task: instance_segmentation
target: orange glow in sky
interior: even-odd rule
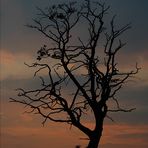
[[[49,4],[49,0],[40,1],[38,0],[1,0],[0,41],[0,109],[0,147],[5,148],[73,148],[77,145],[81,145],[84,148],[88,142],[87,137],[77,129],[67,124],[63,124],[50,122],[46,122],[44,128],[41,124],[43,120],[40,116],[32,114],[23,114],[26,108],[18,104],[13,104],[8,101],[10,97],[16,96],[16,88],[24,87],[25,88],[36,87],[37,83],[35,78],[33,76],[34,72],[24,65],[24,62],[31,63],[36,60],[36,51],[43,45],[47,43],[47,41],[34,31],[23,26],[29,22],[30,22],[36,11],[35,7],[39,6],[43,7]],[[148,148],[148,92],[148,30],[147,32],[148,22],[147,18],[148,10],[148,1],[146,0],[141,1],[137,0],[131,1],[108,0],[108,2],[111,6],[114,12],[118,14],[117,16],[118,20],[121,24],[131,21],[133,24],[133,29],[131,29],[125,38],[125,43],[127,40],[127,44],[117,59],[119,61],[120,67],[124,70],[131,69],[135,66],[135,62],[138,62],[140,67],[142,68],[140,72],[135,79],[136,80],[125,85],[126,87],[119,94],[120,99],[124,107],[129,107],[133,106],[137,109],[131,113],[116,113],[111,115],[115,122],[110,121],[109,119],[105,119],[104,130],[101,141],[101,145],[100,148]],[[88,127],[93,127],[93,121],[87,119],[85,123]],[[64,0],[55,0],[55,4],[60,1],[64,2]],[[79,73],[84,72],[80,70]]]

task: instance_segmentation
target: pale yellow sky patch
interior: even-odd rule
[[[0,74],[1,72],[0,77],[0,79],[3,80],[7,78],[11,78],[9,79],[15,78],[19,79],[23,78],[28,77],[30,76],[32,72],[28,70],[28,67],[24,65],[24,62],[26,62],[30,63],[32,60],[32,56],[28,54],[24,53],[20,53],[16,54],[16,53],[9,52],[6,50],[0,50],[1,61],[0,66],[1,67]]]

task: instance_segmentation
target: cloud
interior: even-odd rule
[[[6,146],[4,147],[11,148],[15,148],[16,145],[23,145],[20,147],[26,148],[26,146],[30,148],[40,148],[45,147],[43,148],[53,147],[58,148],[60,144],[60,147],[63,148],[74,147],[77,142],[79,142],[79,136],[77,132],[75,131],[74,133],[68,129],[68,126],[62,125],[59,126],[59,125],[55,123],[53,124],[49,124],[49,126],[47,127],[32,127],[30,128],[22,126],[11,127],[3,128],[2,133],[2,141],[1,146]],[[11,144],[11,147],[10,146]]]
[[[44,148],[48,147],[49,145],[58,148],[61,144],[61,148],[72,147],[76,144],[79,144],[86,147],[88,141],[84,140],[79,140],[82,138],[86,138],[86,136],[79,132],[74,127],[70,130],[70,126],[65,124],[55,123],[51,123],[47,122],[43,128],[41,125],[42,119],[38,116],[33,115],[29,114],[23,114],[25,109],[21,106],[17,104],[3,103],[2,114],[3,118],[3,122],[2,126],[3,130],[2,135],[2,146],[9,148],[14,148],[22,145],[23,148],[29,147],[30,148],[40,148],[44,146]],[[147,147],[146,138],[144,135],[147,135],[148,127],[145,123],[146,123],[145,119],[141,117],[141,115],[137,116],[136,114],[130,113],[124,115],[119,113],[119,118],[115,118],[115,123],[113,124],[106,122],[104,127],[104,131],[101,142],[101,147],[106,148],[110,147],[116,148],[125,146],[133,148],[136,147],[137,143],[134,142],[135,140],[139,142],[137,148],[141,146],[142,147]],[[92,118],[89,119],[85,122],[88,127],[93,127]],[[134,120],[132,119],[134,115]],[[143,122],[143,124],[139,123]],[[147,115],[147,113],[144,114]],[[137,135],[137,137],[134,136]],[[138,118],[138,123],[137,121]]]
[[[2,109],[0,114],[2,121],[2,147],[13,148],[19,147],[24,148],[47,148],[51,146],[55,148],[59,148],[59,145],[64,148],[74,147],[75,144],[86,145],[87,141],[81,141],[78,139],[85,136],[73,128],[71,132],[68,126],[54,123],[46,124],[46,127],[42,128],[41,126],[42,118],[33,115],[23,114],[25,110],[22,106],[8,103],[8,98],[15,95],[14,89],[18,87],[32,88],[39,86],[38,80],[32,78],[34,72],[23,64],[24,62],[31,63],[34,58],[35,53],[39,48],[41,44],[51,44],[43,37],[35,31],[25,28],[23,24],[30,23],[31,18],[35,16],[35,5],[43,7],[49,2],[44,3],[39,0],[32,0],[28,1],[20,0],[21,1],[15,0],[11,1],[7,0],[2,0],[2,47],[0,53],[1,59],[0,68],[1,66],[0,79],[2,83],[1,94],[1,105]],[[117,123],[112,125],[107,119],[104,130],[101,148],[123,148],[127,147],[134,148],[143,148],[148,147],[147,139],[148,135],[148,129],[147,125],[148,121],[147,116],[148,111],[147,107],[148,103],[147,101],[148,79],[147,77],[148,73],[147,69],[148,61],[147,31],[148,21],[145,19],[147,14],[147,0],[143,1],[142,3],[137,0],[133,3],[128,1],[123,1],[123,2],[116,0],[108,1],[113,7],[113,11],[117,12],[117,18],[120,24],[132,21],[133,25],[133,29],[123,35],[123,39],[128,42],[127,46],[119,53],[118,60],[122,70],[130,70],[134,68],[136,61],[142,69],[138,75],[137,75],[134,83],[129,83],[127,87],[118,95],[124,107],[133,106],[138,109],[131,113],[121,113],[112,115],[116,122]],[[93,127],[91,116],[86,121],[86,126]],[[78,32],[74,32],[74,36],[76,36]],[[75,89],[70,86],[70,90]],[[85,72],[83,70],[77,73]],[[125,13],[125,7],[127,11]]]
[[[62,148],[74,147],[77,144],[79,144],[83,146],[83,147],[87,145],[88,140],[79,140],[86,137],[81,133],[73,127],[70,131],[68,126],[66,124],[50,123],[45,125],[45,127],[37,126],[33,127],[29,127],[20,125],[16,126],[11,126],[3,128],[2,133],[2,147],[4,144],[8,148],[10,148],[10,145],[12,146],[11,148],[15,148],[16,145],[20,145],[24,146],[23,148],[27,147],[32,148],[40,148],[44,146],[44,148],[46,148],[50,146],[57,148],[60,146]],[[104,126],[104,130],[103,135],[101,141],[101,148],[109,148],[107,147],[113,148],[111,147],[117,148],[120,146],[122,147],[127,146],[131,148],[138,147],[136,148],[141,147],[143,148],[148,146],[147,139],[148,130],[148,126],[147,125],[143,126],[136,126],[124,124],[107,124]]]
[[[113,147],[117,148],[118,147],[125,147],[127,146],[131,148],[137,147],[141,147],[148,146],[147,140],[148,140],[146,135],[148,134],[148,127],[147,125],[143,126],[137,125],[119,124],[114,124],[112,125],[105,125],[104,128],[104,132],[101,143],[103,148],[107,148],[108,146],[112,148]],[[136,144],[135,142],[136,140]]]
[[[0,53],[1,57],[1,61],[0,65],[2,70],[1,71],[0,79],[3,80],[7,78],[12,78],[10,79],[15,78],[23,78],[29,76],[31,73],[28,69],[24,64],[25,61],[29,62],[30,61],[31,63],[32,59],[32,56],[28,54],[22,53],[24,52],[20,53],[14,53],[9,51],[3,50],[1,50]]]

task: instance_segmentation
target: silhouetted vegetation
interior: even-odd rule
[[[80,148],[81,146],[80,145],[76,145],[75,148]]]
[[[40,76],[41,84],[38,89],[33,90],[18,89],[19,93],[18,92],[19,99],[11,98],[11,102],[17,102],[23,104],[31,109],[28,113],[36,113],[44,117],[43,124],[49,120],[55,122],[65,122],[77,128],[85,134],[89,139],[88,148],[97,148],[102,134],[104,118],[107,117],[111,119],[108,115],[109,112],[129,112],[134,109],[127,109],[121,108],[120,104],[116,96],[117,93],[122,87],[128,78],[138,73],[139,69],[136,64],[135,70],[125,72],[118,68],[118,64],[116,60],[117,53],[126,45],[120,39],[120,35],[130,28],[129,23],[120,28],[116,28],[115,23],[115,16],[113,16],[109,22],[107,18],[110,7],[104,3],[98,2],[92,2],[89,0],[85,0],[82,4],[78,4],[75,2],[70,2],[52,6],[45,9],[38,8],[38,16],[32,25],[26,25],[29,27],[36,30],[49,39],[49,45],[43,45],[37,52],[37,61],[31,65],[25,64],[29,67],[34,68],[38,68],[33,76]],[[90,113],[94,116],[94,129],[91,129],[83,124],[82,119],[83,115],[86,115]],[[114,107],[109,107],[108,100],[113,101]],[[78,36],[81,34],[80,30],[85,30],[83,35]],[[45,73],[41,76],[41,71]],[[80,147],[78,144],[76,148]]]

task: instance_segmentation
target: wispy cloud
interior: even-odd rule
[[[32,56],[28,54],[24,53],[14,53],[9,51],[3,50],[1,50],[0,53],[1,58],[1,62],[0,65],[2,70],[1,71],[0,79],[3,80],[7,78],[12,78],[10,79],[17,78],[24,78],[30,75],[31,73],[32,72],[28,70],[28,69],[24,64],[25,61],[32,61]]]
[[[118,125],[106,125],[105,128],[106,129],[103,135],[104,137],[102,141],[102,146],[108,143],[112,144],[109,146],[114,145],[116,148],[119,145],[129,145],[131,147],[137,146],[142,147],[147,145],[148,147],[148,143],[147,140],[148,140],[146,135],[148,134],[148,126],[146,125],[143,126],[139,125],[133,125],[122,124]],[[136,144],[135,142],[136,139]]]

